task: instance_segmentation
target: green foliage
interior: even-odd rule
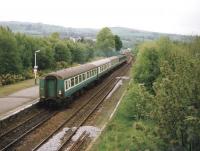
[[[154,96],[151,103],[149,101],[150,106],[154,106],[150,117],[156,121],[159,126],[159,133],[160,137],[168,143],[172,148],[176,148],[178,146],[184,150],[196,151],[200,149],[200,144],[198,141],[200,138],[200,130],[199,126],[200,120],[200,77],[199,79],[200,71],[200,48],[200,38],[198,37],[190,43],[171,42],[168,38],[162,38],[156,42],[146,43],[140,46],[139,49],[138,57],[136,62],[136,66],[134,70],[134,78],[138,83],[143,83],[147,90],[153,91]],[[135,112],[139,113],[149,111],[145,108],[141,108],[142,111],[134,111],[138,108],[132,107],[134,110],[133,115],[137,115]],[[140,93],[136,91],[131,94],[137,93],[138,94]]]
[[[59,69],[57,70],[62,69],[69,67],[69,64],[68,63],[64,61],[59,61],[61,62],[56,62],[56,69]]]
[[[115,118],[107,128],[105,133],[102,138],[100,145],[98,144],[97,150],[171,150],[194,151],[200,151],[200,90],[200,38],[197,37],[189,43],[174,42],[165,37],[153,42],[146,42],[138,47],[137,59],[133,69],[133,80]]]
[[[66,39],[61,39],[59,33],[53,33],[47,37],[34,37],[19,33],[13,33],[10,29],[6,28],[0,27],[0,75],[1,79],[0,84],[6,84],[13,83],[9,81],[18,81],[16,80],[8,80],[14,78],[5,78],[7,74],[12,75],[10,76],[18,75],[20,72],[24,79],[32,78],[31,74],[33,75],[32,69],[34,65],[35,60],[34,59],[34,55],[36,50],[41,50],[37,55],[37,64],[40,70],[46,70],[50,71],[63,68],[68,66],[74,63],[84,63],[94,58],[95,53],[95,45],[93,41],[85,40],[83,39],[82,41],[73,43],[73,41]]]
[[[24,80],[24,78],[22,75],[12,74],[8,74],[10,73],[6,74],[2,74],[0,77],[0,81],[2,85],[6,85],[16,83],[16,82]]]
[[[115,50],[118,51],[121,49],[123,45],[122,46],[122,42],[119,36],[117,35],[114,36],[115,44]]]
[[[19,52],[17,48],[17,43],[13,33],[8,28],[4,28],[0,27],[0,75],[9,73],[14,74],[19,73],[21,70],[21,62]]]
[[[114,50],[115,44],[114,36],[109,28],[105,27],[106,28],[101,29],[97,35],[97,41],[96,45],[97,49],[98,49],[104,52],[106,56],[109,56],[112,51]]]
[[[157,106],[156,119],[160,120],[159,121],[159,125],[163,128],[165,135],[164,139],[166,139],[169,141],[172,139],[177,140],[178,144],[184,146],[188,151],[192,144],[192,149],[193,150],[200,150],[200,144],[193,145],[200,137],[200,132],[198,127],[200,120],[200,114],[199,110],[200,106],[199,100],[200,102],[200,77],[199,79],[200,71],[199,67],[200,63],[200,57],[194,55],[192,51],[189,52],[177,49],[170,54],[172,59],[173,65],[174,66],[170,66],[171,62],[170,59],[168,62],[166,61],[161,64],[161,69],[162,79],[157,81],[154,87],[156,94],[155,99]]]
[[[148,90],[153,91],[152,86],[153,86],[153,82],[156,80],[160,73],[159,64],[159,55],[155,44],[153,43],[144,43],[146,44],[141,45],[139,49],[140,49],[139,54],[138,52],[137,59],[135,65],[134,75],[134,79],[138,82],[145,85]]]
[[[149,105],[149,101],[151,101],[152,97],[143,87],[136,84],[129,85],[129,89],[125,97],[124,97],[114,118],[108,125],[103,133],[100,137],[100,142],[96,145],[94,150],[101,150],[110,151],[115,150],[122,151],[129,150],[133,151],[144,150],[163,150],[164,146],[163,142],[160,138],[157,131],[158,129],[155,123],[150,120],[145,120],[149,117],[149,113],[151,108]],[[146,94],[143,96],[143,92]]]
[[[125,106],[123,113],[125,114],[125,116],[131,119],[137,120],[144,119],[149,119],[150,115],[150,113],[153,107],[151,105],[152,100],[153,96],[151,95],[146,91],[144,86],[132,83],[130,86],[128,93],[128,94],[125,99],[127,100],[124,102]]]
[[[63,42],[57,42],[55,45],[55,46],[54,50],[55,48],[55,53],[54,57],[56,62],[64,61],[68,63],[71,63],[71,54],[70,49],[66,46],[68,45]]]

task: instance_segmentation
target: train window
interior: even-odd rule
[[[79,75],[79,83],[82,82],[82,75]]]
[[[85,79],[85,73],[82,74],[83,78],[83,82]]]
[[[92,71],[90,71],[90,77],[92,77]]]
[[[78,76],[76,76],[75,79],[75,85],[78,84]]]
[[[72,87],[71,86],[71,80],[70,79],[66,80],[68,81],[68,88]]]
[[[89,78],[89,70],[87,73],[87,78]]]
[[[71,87],[75,86],[74,85],[74,78],[71,78]]]
[[[67,91],[68,87],[68,81],[66,79],[65,84],[65,88]]]

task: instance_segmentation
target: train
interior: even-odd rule
[[[110,72],[127,61],[127,56],[123,54],[120,55],[102,59],[77,66],[64,69],[54,72],[48,74],[40,79],[39,86],[40,102],[47,102],[45,101],[58,103],[67,102],[76,92],[80,92],[80,91],[96,81],[97,81]]]

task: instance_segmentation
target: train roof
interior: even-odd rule
[[[57,72],[53,72],[47,75],[46,77],[52,76],[56,77],[60,79],[66,79],[82,73],[97,67],[110,62],[111,61],[118,58],[118,56],[114,56],[112,57],[111,57],[95,61],[81,65],[77,66],[64,69],[56,71]]]
[[[119,58],[119,56],[114,56],[109,58],[111,61]]]
[[[95,61],[89,63],[96,66],[101,66],[102,65],[110,62],[110,59],[108,58],[106,58],[104,59],[99,60]]]
[[[89,63],[88,63],[86,64],[85,64],[73,67],[68,68],[54,72],[51,73],[47,75],[47,77],[50,76],[54,76],[61,79],[66,79],[70,77],[74,76],[87,71],[92,69],[96,67],[96,66]]]

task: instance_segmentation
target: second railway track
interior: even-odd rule
[[[127,69],[127,65],[125,65],[114,74],[112,76],[111,80],[110,80],[95,94],[90,98],[88,100],[84,105],[79,108],[67,119],[54,131],[39,144],[33,149],[33,151],[40,150],[47,150],[44,148],[42,148],[45,143],[56,134],[63,128],[66,127],[70,128],[75,127],[75,128],[72,132],[71,130],[67,131],[65,136],[63,140],[62,141],[63,143],[55,150],[59,151],[63,150],[70,141],[70,139],[74,136],[77,131],[85,122],[92,114],[105,99],[107,96],[112,90],[118,82],[120,79],[121,78],[116,79],[116,76],[120,76],[124,74],[125,73]],[[85,139],[87,135],[82,137],[84,138]],[[83,139],[80,139],[79,142],[81,141]]]
[[[6,133],[1,134],[0,139],[0,149],[1,151],[8,150],[10,148],[22,138],[36,128],[49,119],[57,113],[56,111],[49,111],[45,110],[47,111],[43,111],[31,117],[22,123],[13,128],[8,131],[4,132]]]
[[[96,109],[101,103],[109,93],[112,90],[119,79],[116,79],[117,76],[121,76],[127,69],[128,65],[124,65],[119,69],[117,70],[113,73],[111,75],[102,87],[96,91],[94,95],[93,95],[81,106],[73,113],[68,117],[66,119],[61,125],[46,137],[42,139],[41,140],[39,144],[32,150],[36,150],[38,149],[45,143],[55,134],[65,126],[72,127],[76,126],[76,128],[74,132],[70,131],[65,140],[63,140],[63,144],[56,150],[62,150],[76,132],[80,126],[84,124],[84,123],[88,118]],[[0,135],[0,149],[1,151],[6,150],[15,150],[15,147],[12,147],[16,144],[23,138],[31,132],[33,131],[58,113],[58,111],[43,111],[43,112],[36,114],[20,124],[14,127],[10,130],[5,132]],[[85,134],[82,138],[86,138]],[[81,141],[81,140],[83,139],[78,140]]]

